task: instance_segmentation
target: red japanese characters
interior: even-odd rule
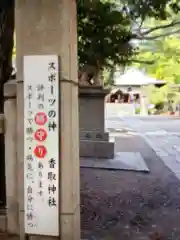
[[[24,220],[25,232],[31,235],[59,236],[59,165],[59,85],[58,56],[46,55],[41,56],[25,56],[24,66],[25,70],[24,89],[24,97],[25,101],[24,106],[24,132],[25,138],[24,147],[24,170],[25,174],[24,183],[24,198],[25,206],[24,213],[25,216]],[[52,222],[48,227],[44,220],[44,216]]]
[[[38,112],[35,117],[35,122],[36,124],[41,126],[44,125],[46,124],[44,123],[46,123],[48,119],[46,114],[43,112]]]
[[[40,128],[40,129],[37,130],[34,135],[35,140],[42,142],[46,140],[47,136],[47,134],[46,130]]]
[[[47,152],[47,151],[46,147],[42,145],[39,145],[35,147],[34,152],[35,156],[39,158],[44,158],[46,156]]]

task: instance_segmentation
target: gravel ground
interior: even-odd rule
[[[149,147],[141,137],[137,136],[128,136],[116,138],[116,150],[121,151],[140,151],[151,171],[149,174],[133,172],[81,169],[81,203],[82,239],[90,239],[119,240],[146,240],[150,239],[155,240],[180,240],[180,182],[156,155],[154,151]]]
[[[81,211],[82,233],[82,239],[91,240],[96,239],[111,240],[180,240],[180,182],[156,155],[154,151],[149,147],[141,137],[137,136],[124,136],[116,139],[116,151],[140,151],[151,171],[149,174],[135,172],[115,171],[88,169],[81,169]],[[7,240],[7,238],[0,235],[0,240]],[[8,240],[15,240],[13,237]]]

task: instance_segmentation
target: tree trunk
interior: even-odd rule
[[[4,96],[3,87],[4,83],[8,81],[10,79],[12,70],[12,54],[13,48],[14,26],[14,1],[12,0],[1,0],[0,5],[0,113],[4,113]],[[4,135],[0,135],[0,202],[1,206],[6,204],[5,178],[5,166],[4,145]],[[10,177],[12,176],[7,176]]]

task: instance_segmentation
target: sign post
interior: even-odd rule
[[[54,55],[37,55],[32,56],[25,56],[24,59],[24,199],[25,213],[24,217],[25,221],[25,233],[33,235],[59,236],[59,164],[59,149],[60,145],[59,138],[59,80],[59,69],[58,56]]]
[[[59,239],[64,240],[73,240],[80,239],[80,171],[79,148],[79,122],[78,79],[77,75],[78,71],[77,52],[77,13],[75,0],[54,0],[53,2],[48,0],[32,0],[28,1],[20,0],[15,0],[15,17],[17,65],[17,87],[17,185],[18,189],[17,194],[17,205],[16,210],[17,232],[21,240],[40,240],[44,239],[49,240]]]

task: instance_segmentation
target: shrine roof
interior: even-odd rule
[[[151,85],[162,85],[166,84],[166,81],[160,80],[158,80],[147,75],[140,70],[134,69],[129,69],[122,75],[121,76],[120,72],[116,72],[114,78],[114,84],[117,86],[134,86]]]

